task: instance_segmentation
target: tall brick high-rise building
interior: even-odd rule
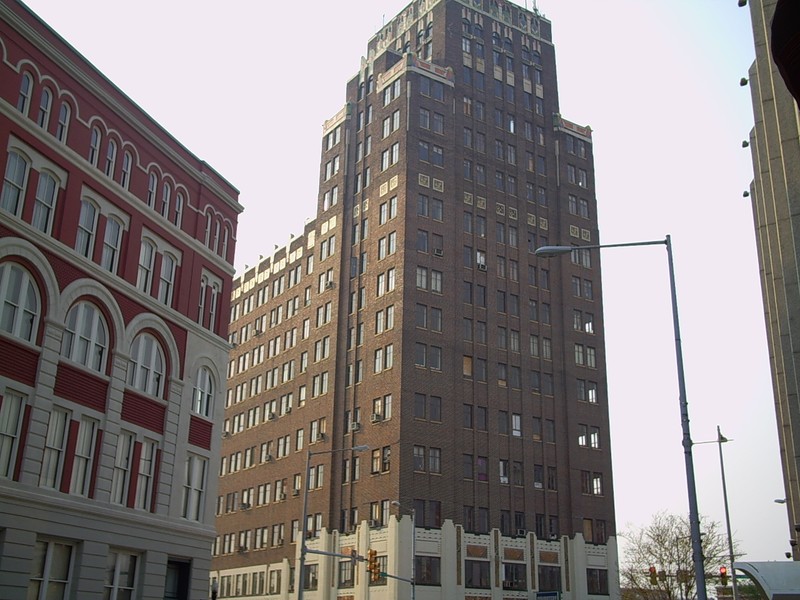
[[[163,599],[190,600],[206,597],[213,527],[216,487],[228,346],[226,335],[239,204],[237,190],[181,144],[22,3],[12,0],[0,3],[0,253],[0,598],[7,600]]]
[[[324,125],[317,213],[301,233],[234,281],[230,336],[232,343],[212,574],[223,598],[297,593],[295,578],[304,497],[307,501],[308,547],[342,556],[308,554],[303,584],[309,598],[350,597],[407,595],[407,584],[386,576],[370,582],[363,562],[342,557],[375,550],[383,572],[408,578],[413,571],[419,598],[489,597],[529,597],[530,592],[561,592],[562,598],[619,595],[606,384],[600,271],[597,251],[577,250],[562,260],[539,259],[533,251],[541,245],[598,243],[591,131],[560,116],[551,23],[538,13],[501,0],[415,0],[371,38],[359,71],[347,84],[346,105]],[[410,514],[417,525],[413,544]]]

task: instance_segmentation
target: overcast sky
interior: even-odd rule
[[[717,424],[732,442],[724,446],[732,527],[747,560],[784,560],[789,538],[786,510],[773,499],[784,498],[750,202],[741,196],[753,177],[749,151],[740,147],[754,123],[749,88],[738,86],[754,58],[749,12],[732,0],[539,0],[538,9],[553,23],[561,111],[565,118],[593,129],[596,182],[601,240],[607,243],[659,239],[672,234],[692,436],[695,441],[715,440]],[[303,221],[314,216],[319,175],[320,137],[323,122],[343,107],[346,81],[357,73],[369,37],[408,3],[400,0],[286,3],[192,0],[113,2],[106,0],[29,0],[32,9],[191,151],[209,163],[240,190],[245,211],[239,222],[236,262],[238,272],[303,230]],[[666,255],[662,246],[609,250],[603,252],[603,278],[617,529],[645,525],[656,511],[688,513]],[[700,514],[724,523],[718,448],[711,444],[693,448]]]

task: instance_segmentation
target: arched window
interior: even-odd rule
[[[102,255],[101,260],[101,266],[110,272],[116,273],[123,227],[117,219],[110,217],[106,222]]]
[[[209,211],[206,216],[205,237],[204,242],[205,246],[210,248],[211,231],[212,221],[212,217]]]
[[[156,251],[155,246],[147,240],[143,240],[141,245],[137,279],[137,288],[148,295],[151,290],[152,284],[154,263]]]
[[[511,39],[507,37],[505,38],[504,39],[504,50],[507,52],[513,52],[513,44]]]
[[[213,242],[212,247],[213,253],[218,253],[220,237],[221,224],[219,220],[216,220],[215,224]]]
[[[147,333],[142,333],[135,338],[131,348],[128,378],[128,383],[131,387],[148,394],[159,397],[163,396],[165,362],[162,349],[155,337]]]
[[[130,177],[132,165],[132,155],[128,151],[124,152],[121,173],[120,185],[127,190],[129,186],[130,181]]]
[[[229,231],[227,227],[225,227],[223,233],[223,240],[222,247],[221,256],[227,260],[228,247],[229,239]]]
[[[84,198],[81,202],[81,208],[76,239],[76,251],[85,257],[91,259],[94,252],[94,243],[97,221],[97,207],[90,201]]]
[[[183,192],[177,192],[176,196],[175,207],[175,212],[174,223],[179,229],[182,224],[182,216],[185,202]]]
[[[91,132],[90,147],[88,156],[88,160],[93,166],[97,166],[99,155],[100,146],[102,137],[101,133],[98,127],[94,127]]]
[[[52,94],[47,87],[43,88],[40,100],[39,113],[38,112],[37,122],[39,126],[46,130],[48,129],[52,103]]]
[[[155,206],[156,193],[157,183],[157,179],[155,174],[151,172],[148,179],[148,186],[147,203],[149,207],[154,208]]]
[[[112,140],[108,141],[107,149],[105,169],[104,171],[107,176],[113,178],[115,167],[117,152],[117,144]]]
[[[464,18],[463,20],[462,18],[462,32],[466,34],[471,34],[472,32],[472,25],[469,19]]]
[[[44,172],[40,172],[33,212],[32,225],[36,228],[45,233],[49,234],[51,229],[55,207],[57,193],[59,185],[55,178],[49,174]]]
[[[14,336],[29,342],[33,342],[37,330],[40,313],[40,303],[38,291],[30,274],[18,264],[7,262],[0,265],[0,300],[3,304],[0,308],[0,329]]]
[[[28,73],[24,73],[22,76],[17,104],[17,108],[22,114],[27,116],[29,107],[33,84],[32,76]]]
[[[479,38],[483,36],[483,29],[481,25],[476,23],[473,27],[473,34],[475,37],[479,37]]]
[[[169,212],[171,196],[172,189],[170,184],[168,182],[164,182],[162,189],[162,198],[161,215],[165,218],[169,218]]]
[[[66,319],[64,336],[62,339],[61,354],[69,359],[95,371],[105,372],[108,352],[108,330],[101,311],[94,305],[86,301],[75,304],[69,311]]]
[[[205,367],[201,367],[198,371],[195,384],[192,408],[193,412],[205,417],[210,417],[211,413],[214,388],[213,378],[209,369]]]
[[[501,39],[498,33],[493,31],[492,36],[492,45],[498,47],[502,46],[501,45]]]
[[[9,151],[1,197],[0,198],[0,208],[16,216],[20,215],[24,198],[28,172],[29,163],[20,153]]]
[[[69,126],[71,111],[69,104],[65,102],[62,102],[59,113],[58,124],[56,134],[57,139],[62,143],[66,143]]]

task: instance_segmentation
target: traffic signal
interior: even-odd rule
[[[721,566],[719,569],[720,582],[722,586],[727,586],[728,582],[728,575],[726,566]]]
[[[655,566],[650,566],[649,571],[650,584],[653,586],[656,586],[658,582],[658,576],[657,571]]]
[[[379,581],[380,577],[380,567],[377,556],[377,551],[370,549],[368,552],[368,571],[370,574],[370,579],[373,583]]]

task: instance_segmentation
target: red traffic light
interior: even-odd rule
[[[720,582],[722,586],[727,586],[728,580],[728,578],[727,567],[723,565],[719,569]]]

